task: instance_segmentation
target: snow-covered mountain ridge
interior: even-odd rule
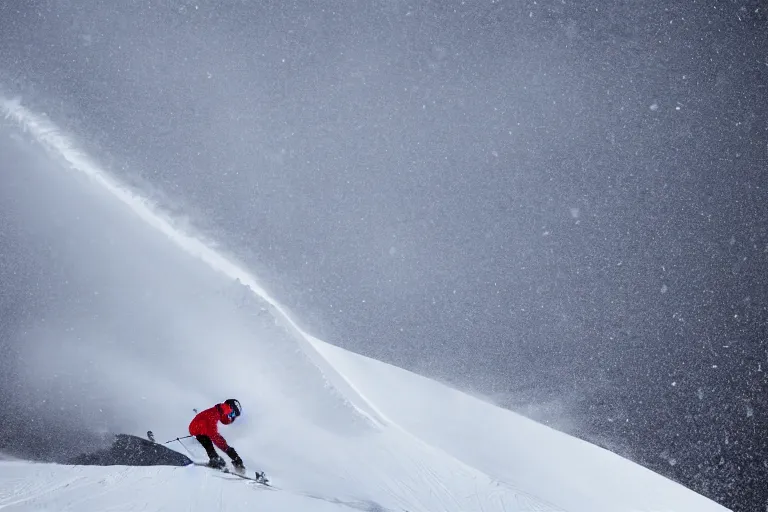
[[[221,473],[198,467],[82,467],[0,460],[0,510],[304,510],[511,511],[626,512],[720,511],[726,509],[685,488],[612,453],[405,370],[340,349],[306,334],[248,272],[197,238],[181,231],[174,222],[104,171],[49,120],[16,103],[0,98],[0,106],[7,120],[16,123],[58,162],[58,166],[85,182],[86,193],[100,196],[94,212],[111,203],[109,230],[116,253],[123,254],[141,238],[143,253],[160,254],[149,269],[130,261],[120,270],[122,279],[183,283],[184,306],[164,312],[167,323],[177,325],[186,334],[157,347],[150,340],[122,348],[122,364],[133,364],[133,371],[112,367],[102,377],[107,397],[121,400],[132,420],[128,433],[142,435],[150,428],[161,441],[184,435],[192,410],[234,395],[245,405],[243,419],[222,432],[237,448],[249,468],[264,470],[281,490],[265,490]],[[228,309],[226,301],[211,301],[211,291],[235,281],[252,302],[246,312]],[[201,382],[191,377],[202,362],[227,370],[227,378]],[[216,337],[218,351],[210,353],[210,346],[190,343],[195,337]],[[188,439],[178,450],[191,450],[196,458],[203,459],[203,451]],[[123,291],[104,289],[100,300],[107,308],[114,295],[124,295]],[[102,358],[114,357],[113,349],[94,345],[93,353]]]

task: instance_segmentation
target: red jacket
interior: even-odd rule
[[[197,414],[189,425],[189,433],[194,436],[204,435],[210,438],[214,444],[223,451],[227,451],[229,447],[226,441],[218,432],[218,423],[219,421],[226,425],[232,423],[232,420],[227,416],[232,410],[228,404],[224,403],[220,403]]]

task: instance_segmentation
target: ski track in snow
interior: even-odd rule
[[[0,511],[41,510],[308,510],[418,511],[553,512],[720,512],[726,509],[681,486],[609,452],[400,369],[336,348],[308,335],[258,283],[254,276],[196,237],[186,233],[148,201],[106,173],[49,120],[0,95],[0,110],[60,163],[91,180],[182,251],[199,260],[230,281],[238,280],[267,305],[275,321],[325,379],[327,389],[306,390],[309,394],[334,393],[348,403],[373,427],[347,439],[314,425],[296,427],[291,431],[307,434],[277,447],[259,446],[259,439],[250,439],[250,445],[265,458],[282,462],[279,478],[267,471],[280,490],[265,490],[235,477],[198,467],[81,467],[0,460]]]

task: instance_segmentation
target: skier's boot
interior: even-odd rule
[[[245,474],[245,467],[242,461],[238,459],[233,461],[233,466],[235,471],[239,474]]]
[[[241,458],[237,453],[233,447],[229,447],[226,452],[228,456],[232,459],[232,463],[234,468],[237,473],[244,474],[245,470],[244,464]]]
[[[226,463],[225,462],[220,456],[216,455],[215,457],[211,457],[208,463],[208,466],[215,469],[222,469],[226,467]]]

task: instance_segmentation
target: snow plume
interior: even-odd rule
[[[30,134],[50,153],[64,160],[71,170],[83,174],[128,208],[144,222],[164,235],[186,253],[204,262],[216,271],[233,280],[238,280],[271,306],[294,328],[299,328],[288,316],[283,308],[272,299],[251,274],[201,241],[199,237],[186,232],[148,200],[119,182],[105,171],[78,147],[73,137],[64,133],[51,121],[47,117],[35,114],[23,106],[19,99],[9,100],[0,95],[0,106],[6,118],[16,121],[26,132]]]
[[[181,226],[140,193],[120,183],[80,148],[75,139],[58,128],[51,120],[24,107],[20,101],[0,97],[0,112],[20,127],[57,162],[69,171],[62,174],[49,162],[36,171],[39,183],[34,194],[46,188],[46,197],[37,197],[24,217],[34,216],[56,243],[56,254],[47,266],[63,268],[62,274],[48,280],[61,283],[59,304],[48,305],[48,314],[25,328],[22,354],[24,387],[31,400],[43,405],[53,403],[78,425],[139,433],[151,427],[160,436],[184,435],[186,425],[165,423],[155,412],[174,408],[188,411],[231,396],[244,397],[254,389],[269,387],[270,393],[260,393],[254,401],[285,401],[286,414],[309,415],[318,423],[330,421],[321,409],[341,404],[350,414],[362,416],[370,427],[386,423],[368,403],[352,391],[345,380],[319,355],[298,325],[248,271]],[[305,380],[318,379],[312,386],[335,389],[334,403],[300,396],[285,400],[292,392],[300,395],[296,375]],[[243,293],[249,296],[252,308],[243,311]],[[303,360],[308,366],[303,371],[292,371]],[[300,362],[296,362],[296,344],[302,349]]]

